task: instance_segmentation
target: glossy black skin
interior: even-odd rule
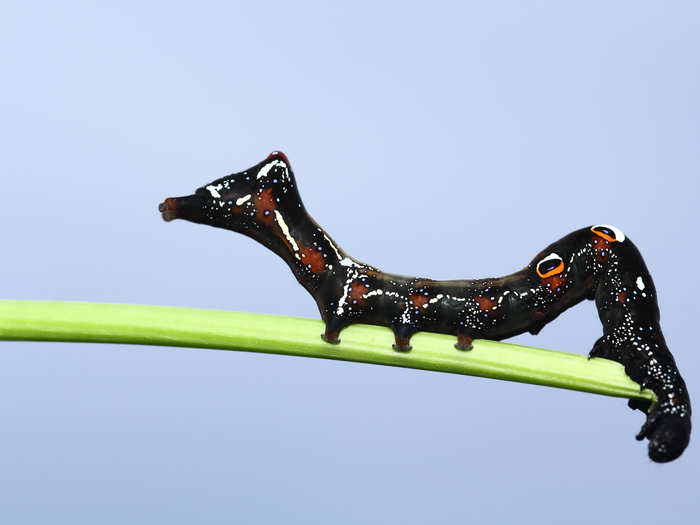
[[[472,338],[499,340],[525,332],[537,333],[563,311],[585,299],[595,299],[604,334],[598,339],[589,355],[621,362],[629,376],[643,387],[651,389],[659,399],[654,406],[634,400],[629,405],[647,413],[647,420],[636,439],[649,438],[649,457],[660,463],[678,458],[689,442],[691,408],[687,390],[661,332],[655,287],[639,251],[618,229],[601,225],[585,227],[566,236],[542,250],[525,268],[508,276],[474,280],[439,281],[389,274],[349,257],[307,213],[300,198],[288,158],[275,151],[267,159],[245,171],[221,178],[185,197],[167,199],[159,207],[165,221],[178,218],[240,232],[265,245],[287,262],[297,279],[315,299],[327,329],[322,336],[328,343],[339,344],[339,332],[353,322],[392,327],[396,337],[395,350],[410,351],[410,337],[419,330],[458,335],[457,349],[470,350]]]

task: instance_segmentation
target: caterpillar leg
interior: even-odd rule
[[[595,357],[607,359],[614,360],[619,362],[619,357],[616,352],[613,348],[609,341],[609,336],[602,336],[594,343],[593,347],[590,351],[588,355],[588,360]]]
[[[347,324],[345,320],[339,317],[332,317],[326,321],[326,328],[325,332],[321,334],[321,338],[327,343],[335,345],[340,343],[339,334],[340,332]]]
[[[458,341],[454,346],[459,350],[464,351],[468,351],[473,349],[472,338],[466,331],[458,331],[457,335]]]
[[[629,399],[628,404],[629,408],[633,410],[639,410],[647,414],[652,404],[651,401],[644,399]]]
[[[410,339],[417,330],[410,325],[404,324],[393,327],[395,338],[395,344],[392,345],[392,348],[397,351],[403,352],[407,352],[411,350]]]
[[[601,337],[601,338],[597,340],[593,347],[588,354],[588,360],[595,357],[602,358],[607,358],[610,352],[608,347],[605,343],[601,341],[605,337]]]
[[[321,338],[326,342],[330,344],[336,345],[340,343],[339,334],[339,332],[333,332],[326,331],[326,332],[321,334]]]
[[[547,323],[541,321],[532,325],[530,329],[528,330],[530,334],[534,335],[538,335]]]

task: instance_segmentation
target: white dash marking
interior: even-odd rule
[[[251,196],[251,194],[248,194],[236,200],[236,206],[240,206],[249,200],[250,200]]]
[[[324,234],[325,239],[326,239],[333,250],[336,254],[337,258],[340,259],[341,257],[339,252],[333,241],[326,235]]]
[[[276,208],[274,211],[276,220],[280,227],[280,228],[292,247],[295,252],[297,252],[299,248],[294,238],[290,235],[288,226],[284,220],[282,215]]]
[[[261,168],[257,175],[257,179],[259,179],[267,176],[271,169],[277,166],[283,166],[286,171],[287,166],[283,161],[279,160],[274,160]]]

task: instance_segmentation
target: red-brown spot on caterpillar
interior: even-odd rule
[[[592,245],[596,253],[596,257],[598,261],[602,262],[606,260],[610,252],[610,242],[601,236],[593,235],[591,241]]]
[[[254,201],[256,219],[268,225],[272,225],[274,218],[273,212],[277,206],[272,195],[272,189],[269,188],[255,194]]]
[[[479,306],[479,309],[485,311],[491,310],[498,304],[496,300],[493,300],[487,297],[481,296],[477,296],[475,299]]]
[[[424,295],[415,294],[410,296],[410,299],[414,306],[418,308],[422,307],[428,302],[428,298]]]
[[[361,306],[365,304],[365,300],[363,296],[367,289],[362,282],[356,280],[351,283],[349,293],[349,298],[351,302],[355,302]]]
[[[304,265],[308,267],[311,272],[318,274],[324,271],[325,267],[325,262],[322,253],[312,246],[301,245],[299,252],[300,253],[301,261]]]
[[[551,291],[555,291],[559,288],[565,283],[566,279],[564,274],[557,274],[559,275],[554,275],[548,278],[543,280],[544,285]]]
[[[619,303],[624,304],[626,300],[626,293],[624,292],[620,292],[617,296]]]

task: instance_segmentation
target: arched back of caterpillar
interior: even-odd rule
[[[643,388],[649,388],[659,397],[655,406],[631,401],[630,406],[647,412],[647,419],[636,439],[649,438],[649,455],[653,461],[664,462],[677,458],[689,443],[691,410],[688,392],[662,334],[654,284],[638,249],[617,227],[601,224],[588,226],[567,235],[541,250],[523,269],[503,277],[444,281],[390,274],[350,257],[307,213],[300,198],[289,160],[280,152],[273,152],[263,161],[244,171],[224,177],[196,190],[193,195],[167,199],[158,207],[166,221],[177,218],[240,232],[260,242],[286,261],[296,278],[315,299],[326,328],[322,338],[333,345],[339,343],[341,330],[354,322],[388,326],[394,331],[396,351],[409,351],[411,335],[422,330],[456,335],[456,349],[468,351],[474,338],[499,340],[528,331],[535,334],[562,312],[585,299],[595,300],[604,333],[594,344],[589,356],[607,358],[623,364],[628,375]]]

